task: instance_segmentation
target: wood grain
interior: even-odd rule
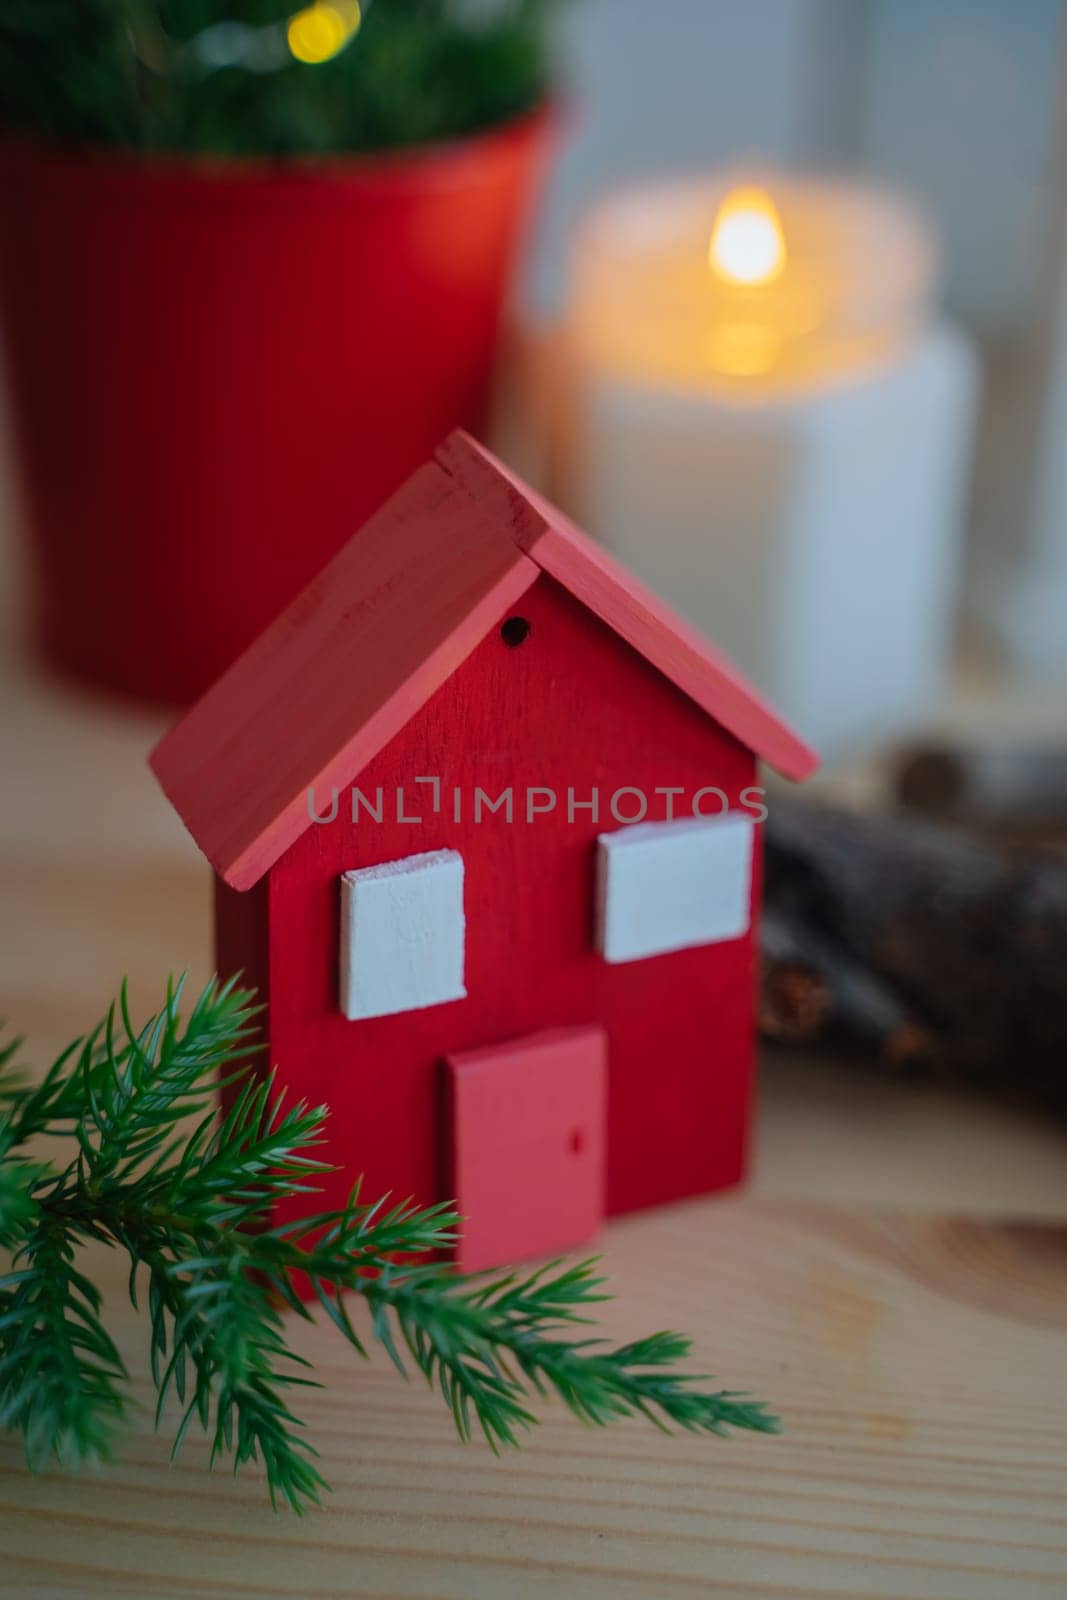
[[[972,1226],[955,1220],[722,1200],[697,1202],[612,1225],[606,1236],[607,1265],[619,1298],[609,1316],[618,1337],[667,1323],[696,1333],[695,1365],[774,1400],[787,1423],[783,1438],[725,1442],[667,1438],[637,1424],[599,1435],[552,1411],[521,1454],[499,1459],[453,1439],[442,1404],[420,1384],[405,1384],[381,1361],[362,1365],[325,1332],[293,1330],[328,1386],[304,1406],[335,1492],[327,1510],[302,1521],[267,1510],[256,1476],[208,1479],[198,1442],[171,1469],[164,1442],[138,1427],[121,1464],[89,1479],[29,1478],[12,1441],[0,1443],[0,1515],[5,1595],[61,1599],[102,1596],[352,1600],[429,1596],[473,1600],[550,1596],[643,1600],[692,1595],[798,1600],[821,1595],[884,1600],[1052,1600],[1067,1593],[1067,1394],[1067,1307],[1062,1278],[1067,1231]],[[126,1307],[114,1262],[110,1268],[121,1343],[143,1386],[143,1330]]]
[[[0,1593],[12,1600],[298,1600],[431,1597],[471,1600],[662,1600],[685,1595],[751,1600],[956,1600],[1061,1600],[1067,1593],[1065,1386],[1067,1140],[1052,1124],[963,1095],[775,1055],[763,1072],[754,1199],[699,1201],[610,1224],[604,1239],[616,1301],[606,1322],[617,1338],[672,1324],[696,1336],[695,1366],[774,1401],[788,1425],[781,1440],[673,1441],[635,1425],[597,1436],[555,1413],[519,1456],[495,1462],[484,1449],[456,1443],[438,1398],[395,1377],[384,1363],[358,1364],[326,1332],[296,1333],[329,1387],[308,1399],[307,1416],[336,1489],[328,1511],[300,1523],[265,1510],[259,1481],[206,1476],[199,1442],[173,1467],[143,1418],[120,1463],[98,1476],[29,1478],[13,1440],[0,1441]],[[38,1066],[97,1015],[125,971],[137,1011],[156,1002],[163,973],[189,965],[199,982],[210,962],[210,877],[143,763],[159,725],[61,690],[8,665],[0,684],[6,767],[0,791],[0,894],[3,904],[0,1012],[29,1034],[28,1058]],[[145,1398],[144,1330],[124,1301],[117,1261],[104,1258],[117,1334]]]

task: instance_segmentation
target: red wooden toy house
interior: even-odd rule
[[[293,1096],[329,1103],[336,1177],[324,1203],[340,1205],[360,1172],[366,1194],[455,1199],[468,1220],[458,1259],[469,1268],[567,1248],[589,1238],[605,1215],[735,1183],[744,1169],[753,1054],[754,924],[759,891],[759,757],[796,779],[815,765],[810,752],[702,638],[468,437],[453,434],[161,742],[151,760],[162,785],[217,873],[217,965],[223,975],[241,969],[265,1001],[268,1056]]]

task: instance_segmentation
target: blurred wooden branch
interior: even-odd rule
[[[924,820],[861,816],[777,798],[766,825],[767,885],[763,935],[762,1027],[771,1036],[802,1041],[837,1035],[873,1052],[885,1063],[947,1074],[1067,1111],[1067,864],[1049,855],[1021,855],[969,837],[958,829]]]
[[[895,791],[900,804],[909,810],[974,827],[1019,836],[1041,832],[1067,834],[1067,744],[1009,741],[1002,738],[971,739],[915,745],[902,753],[896,762]]]

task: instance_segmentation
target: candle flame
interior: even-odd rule
[[[709,266],[714,273],[731,283],[754,287],[769,284],[779,277],[787,260],[784,235],[774,202],[766,191],[754,186],[741,186],[734,189],[724,198],[715,217],[708,250]]]

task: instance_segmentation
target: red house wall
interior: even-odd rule
[[[611,796],[624,785],[645,792],[651,821],[668,814],[656,786],[676,785],[675,815],[691,815],[692,796],[706,785],[724,790],[734,810],[755,781],[754,758],[549,578],[542,576],[517,608],[531,625],[526,641],[512,649],[495,629],[363,775],[358,786],[372,802],[383,787],[384,820],[350,819],[350,790],[341,793],[336,820],[311,826],[274,867],[265,886],[245,896],[219,890],[219,970],[243,968],[270,995],[270,1056],[292,1093],[332,1107],[330,1158],[344,1168],[321,1199],[339,1205],[357,1174],[364,1174],[364,1194],[444,1198],[441,1056],[549,1027],[599,1022],[609,1032],[608,1210],[616,1212],[735,1183],[744,1168],[753,1041],[754,947],[753,937],[618,965],[604,963],[593,944],[595,835],[619,826],[609,811]],[[444,847],[461,851],[465,865],[467,999],[399,1015],[349,1022],[338,1006],[340,876],[345,870]],[[476,787],[494,798],[510,784],[515,794],[514,821],[492,812],[471,820]],[[526,786],[555,790],[556,808],[526,821]],[[581,801],[600,789],[600,821],[584,808],[568,821],[567,788]],[[442,809],[435,813],[431,788],[416,777],[440,777]],[[403,787],[403,813],[420,821],[397,820],[396,790]],[[453,820],[454,789],[461,794],[462,821]],[[332,796],[316,794],[316,810],[326,814]],[[715,796],[705,796],[705,814],[719,809]]]

